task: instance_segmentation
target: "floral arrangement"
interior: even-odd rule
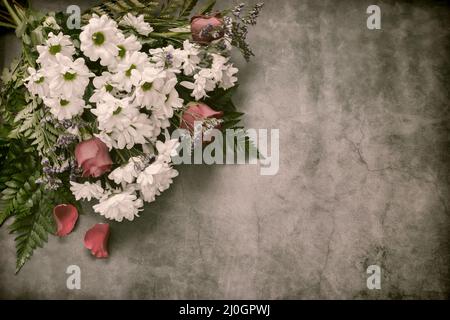
[[[247,9],[243,4],[222,12],[214,11],[215,1],[210,1],[192,16],[197,0],[156,0],[110,1],[90,9],[81,16],[80,28],[70,28],[66,22],[70,17],[64,13],[37,13],[15,1],[2,0],[0,28],[14,28],[23,45],[22,56],[3,72],[0,97],[0,226],[9,218],[15,218],[9,227],[16,238],[18,272],[36,248],[45,244],[49,233],[62,237],[73,231],[81,209],[78,200],[94,201],[93,210],[107,219],[117,221],[134,220],[142,210],[145,202],[152,202],[169,187],[178,173],[172,160],[180,154],[180,144],[189,144],[189,149],[206,146],[202,140],[211,129],[241,128],[238,124],[243,114],[237,111],[231,99],[237,84],[237,69],[230,60],[232,47],[238,48],[247,60],[253,55],[246,41],[248,26],[255,25],[262,3]],[[108,222],[94,226],[86,232],[84,244],[96,258],[108,257],[107,243],[110,229]],[[182,128],[186,133],[178,138],[171,138],[172,131]],[[252,148],[251,142],[246,136],[245,147]]]

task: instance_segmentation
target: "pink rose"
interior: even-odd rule
[[[199,15],[191,17],[191,29],[192,37],[194,41],[199,43],[206,44],[214,40],[221,39],[224,35],[224,28],[223,26],[224,22],[219,12],[216,14],[211,16],[205,15]]]
[[[90,249],[93,255],[98,258],[107,258],[108,256],[107,245],[110,233],[109,224],[100,223],[95,225],[86,232],[84,240],[84,246],[88,249]]]
[[[54,217],[57,225],[57,235],[61,237],[65,236],[70,233],[73,229],[78,218],[78,213],[77,208],[70,204],[61,204],[54,207],[53,212]]]
[[[209,118],[214,118],[219,119],[223,116],[223,112],[219,111],[216,111],[212,109],[207,105],[203,103],[197,102],[192,102],[187,105],[188,106],[187,110],[183,113],[180,128],[189,130],[192,134],[194,131],[194,121],[204,121]]]
[[[82,142],[77,145],[75,149],[75,156],[79,167],[83,167],[83,177],[99,177],[104,173],[110,170],[113,163],[110,157],[109,152],[107,147],[99,138],[93,138]]]

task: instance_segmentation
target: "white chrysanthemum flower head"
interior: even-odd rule
[[[111,96],[104,101],[97,103],[96,108],[90,111],[96,115],[99,125],[99,129],[109,136],[101,138],[107,145],[119,149],[127,148],[130,149],[136,144],[144,144],[148,142],[147,139],[154,139],[154,127],[149,117],[145,113],[140,113],[138,109],[130,103],[130,98],[128,97],[122,99],[118,99]],[[108,141],[110,139],[113,141]]]
[[[71,186],[70,189],[76,200],[86,200],[91,201],[92,198],[97,199],[101,199],[104,195],[104,190],[101,186],[100,181],[95,182],[97,183],[84,182],[83,184],[74,182],[75,181],[70,181]]]
[[[108,219],[113,220],[120,222],[124,219],[131,221],[133,221],[135,217],[139,217],[139,212],[142,211],[143,203],[142,199],[138,198],[135,193],[130,190],[127,190],[117,194],[113,194],[108,197],[104,197],[100,200],[99,204],[93,206],[94,211],[98,213]]]
[[[50,81],[49,88],[51,97],[60,96],[69,101],[73,97],[82,97],[89,82],[89,78],[94,76],[87,67],[83,58],[79,58],[74,61],[70,58],[59,53],[55,55],[57,64],[53,67],[48,69],[47,74]]]
[[[39,95],[38,96],[43,99],[49,95],[49,81],[42,70],[36,70],[32,67],[28,67],[27,71],[29,75],[25,80],[25,85],[31,94],[35,95]]]
[[[142,170],[144,165],[143,160],[139,157],[133,157],[129,159],[127,164],[123,166],[117,168],[111,172],[108,176],[109,179],[114,181],[117,184],[126,183],[130,184],[134,182],[135,179]]]
[[[178,175],[178,172],[166,163],[158,161],[156,161],[139,174],[137,181],[140,187],[140,194],[144,201],[149,202],[154,201],[156,196],[167,189],[173,181],[172,179]]]
[[[119,23],[120,26],[130,27],[140,34],[146,36],[154,30],[149,23],[148,23],[144,21],[144,17],[143,15],[135,16],[130,13],[126,14],[128,15],[123,16],[121,21]]]
[[[39,53],[39,58],[35,61],[45,67],[56,63],[56,55],[59,54],[71,58],[75,52],[75,49],[71,40],[69,36],[65,35],[61,32],[56,35],[50,32],[44,46],[39,44],[36,48]]]
[[[152,66],[145,69],[143,73],[140,81],[137,85],[134,94],[135,98],[134,103],[141,107],[145,107],[150,110],[151,108],[156,106],[160,107],[164,105],[166,98],[166,96],[164,92],[164,88],[166,84],[166,73],[162,69]]]
[[[113,77],[113,79],[116,83],[120,85],[120,89],[130,92],[133,86],[137,86],[141,80],[144,70],[150,68],[151,64],[148,57],[146,53],[136,52],[128,52],[125,57],[117,66],[116,73]]]
[[[98,76],[93,79],[93,84],[95,88],[94,92],[89,99],[90,102],[95,103],[101,102],[112,98],[117,92],[117,88],[116,90],[117,84],[113,80],[113,74],[107,72],[103,72],[101,76]]]
[[[87,25],[83,26],[79,37],[81,42],[80,47],[81,51],[92,61],[96,61],[100,58],[100,64],[104,66],[114,65],[115,61],[115,57],[119,55],[119,49],[117,46],[120,39],[120,31],[117,27],[117,23],[105,15],[100,16],[93,14]]]
[[[82,98],[77,97],[73,97],[67,100],[63,98],[57,97],[55,98],[46,98],[43,100],[45,105],[49,107],[50,111],[55,118],[61,121],[62,120],[70,119],[77,115],[81,115],[86,107],[85,102]]]
[[[127,54],[132,54],[133,52],[137,52],[142,48],[142,44],[140,43],[135,35],[131,35],[127,37],[120,33],[119,36],[119,40],[117,46],[119,48],[119,52],[117,57],[115,59],[114,63],[110,64],[108,67],[109,70],[115,72],[117,71],[117,67],[120,62],[124,60]]]

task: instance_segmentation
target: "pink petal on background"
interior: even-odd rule
[[[95,225],[85,233],[84,244],[86,248],[91,250],[91,252],[95,257],[100,258],[107,258],[109,254],[108,255],[107,247],[110,231],[109,224],[100,223]]]
[[[61,237],[66,235],[70,233],[73,229],[75,225],[78,218],[78,212],[75,206],[68,204],[61,204],[54,207],[53,212],[54,217],[57,224],[57,235]]]

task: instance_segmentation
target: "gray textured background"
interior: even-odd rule
[[[251,34],[251,42],[257,56],[249,65],[239,60],[241,85],[236,104],[247,112],[246,125],[255,128],[280,128],[280,170],[277,176],[261,177],[257,166],[184,166],[172,187],[143,213],[135,222],[112,223],[111,256],[108,260],[94,260],[82,244],[84,232],[102,217],[89,212],[81,217],[74,233],[65,239],[51,238],[45,249],[39,249],[18,276],[14,276],[15,252],[13,241],[6,228],[0,229],[0,297],[5,298],[268,298],[272,299],[309,298],[447,298],[449,293],[449,80],[450,8],[437,2],[367,1],[267,0],[259,25]],[[370,263],[382,266],[382,290],[367,291],[365,270]],[[371,4],[379,4],[382,11],[382,30],[371,31],[366,28],[366,7]],[[66,266],[78,264],[82,271],[82,290],[66,290]],[[19,52],[13,35],[0,37],[1,64],[8,61]],[[63,9],[73,1],[36,1],[40,8]],[[222,7],[229,1],[219,1]]]

